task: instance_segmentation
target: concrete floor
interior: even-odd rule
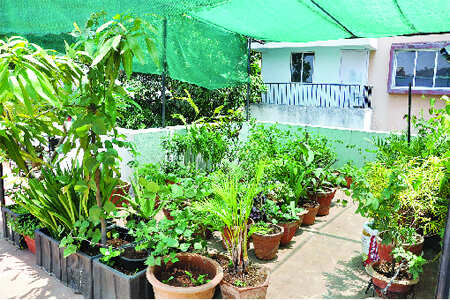
[[[365,220],[358,215],[354,214],[355,207],[350,203],[346,208],[336,205],[330,210],[330,215],[323,217],[318,217],[314,225],[307,227],[302,227],[288,246],[280,249],[275,260],[268,262],[257,260],[251,248],[250,255],[252,260],[265,265],[272,270],[270,283],[267,298],[367,298],[372,296],[371,291],[366,296],[365,292],[369,279],[363,267],[360,252],[361,247],[360,238],[362,226]],[[60,282],[35,265],[34,256],[27,251],[19,250],[3,239],[0,242],[0,298],[83,298],[75,293]],[[416,288],[416,298],[433,298],[437,281],[438,263],[435,262],[425,266],[425,271],[419,284]],[[216,239],[209,244],[217,248],[220,242]],[[335,199],[345,198],[344,194],[338,192]]]

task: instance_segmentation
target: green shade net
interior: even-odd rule
[[[0,35],[22,35],[32,42],[36,43],[48,49],[54,49],[64,53],[64,41],[73,42],[73,38],[67,33],[72,31],[74,21],[81,27],[93,12],[106,11],[110,18],[119,13],[131,13],[147,20],[156,28],[159,34],[155,42],[158,50],[160,64],[159,68],[146,52],[145,54],[147,63],[143,66],[135,61],[133,71],[154,74],[162,74],[163,48],[163,17],[167,17],[167,38],[166,47],[167,75],[172,78],[187,82],[211,89],[223,88],[242,84],[248,82],[246,39],[239,34],[187,17],[184,13],[197,8],[222,3],[224,0],[170,0],[122,1],[50,0],[22,0],[6,1],[0,0]]]
[[[444,0],[131,0],[127,1],[109,0],[0,0],[0,34],[20,34],[48,48],[63,50],[62,41],[71,37],[66,34],[72,30],[73,22],[83,25],[91,13],[105,10],[111,17],[118,13],[133,13],[150,21],[162,33],[163,18],[167,18],[167,38],[166,59],[168,67],[167,72],[172,78],[188,82],[212,89],[237,85],[248,81],[247,70],[247,53],[245,36],[268,41],[293,42],[302,42],[331,40],[354,37],[379,37],[406,34],[442,32],[450,32],[450,0]],[[162,70],[147,56],[147,64],[143,65],[135,64],[135,71],[157,74],[161,74]],[[156,40],[161,62],[163,59],[163,39],[161,35]]]
[[[242,34],[264,40],[286,42],[303,42],[329,40],[352,37],[379,37],[419,33],[446,32],[450,31],[450,0],[444,0],[304,0],[231,0],[220,5],[200,8],[191,13],[192,16]]]

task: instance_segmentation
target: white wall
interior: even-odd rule
[[[341,55],[343,47],[315,47],[307,48],[303,47],[301,48],[282,48],[260,49],[262,53],[262,73],[263,81],[273,83],[282,82],[284,83],[291,82],[291,75],[290,71],[291,63],[291,53],[300,52],[315,52],[314,62],[313,83],[341,83],[340,77]]]

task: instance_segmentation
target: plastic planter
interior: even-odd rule
[[[63,253],[64,249],[59,247],[60,242],[49,236],[45,231],[38,230],[35,232],[36,254],[36,264],[63,282],[67,286],[73,289],[76,293],[80,293],[86,298],[93,298],[93,292],[94,290],[92,272],[93,272],[93,261],[97,256],[90,256],[82,252],[75,253],[64,259]]]
[[[93,297],[97,299],[108,299],[153,298],[153,291],[152,287],[148,282],[146,278],[146,269],[143,270],[133,275],[127,275],[106,265],[101,262],[99,257],[93,260],[93,281],[95,288]]]
[[[4,238],[10,241],[16,246],[20,248],[25,248],[26,244],[22,235],[19,234],[12,230],[8,224],[8,220],[14,219],[21,215],[16,213],[10,209],[10,208],[15,205],[11,205],[9,206],[2,206],[1,208],[3,223],[3,234]]]

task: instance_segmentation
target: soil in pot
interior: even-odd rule
[[[396,279],[391,282],[391,278],[395,275],[396,270],[400,267],[400,263],[396,263],[394,267],[394,271],[392,271],[392,263],[388,262],[384,262],[380,263],[378,262],[371,265],[366,265],[366,270],[372,278],[372,282],[375,290],[379,297],[386,298],[406,298],[410,292],[412,287],[419,282],[419,279],[411,279],[412,277],[407,271],[408,266],[403,266],[400,271]],[[382,294],[382,290],[389,284],[387,283],[392,282],[386,294]]]
[[[319,216],[324,216],[329,214],[329,211],[332,200],[333,199],[336,192],[336,189],[330,189],[327,191],[322,193],[318,193],[316,198],[320,205],[317,214]]]
[[[248,272],[240,274],[235,273],[230,264],[230,259],[224,255],[218,254],[211,257],[216,260],[222,267],[224,271],[224,275],[223,280],[237,287],[242,287],[242,285],[235,283],[240,282],[244,282],[246,287],[256,287],[261,285],[265,282],[267,275],[261,272],[259,267],[255,265],[250,262],[248,269]]]
[[[157,274],[156,278],[162,282],[171,286],[178,287],[193,287],[201,285],[209,282],[212,278],[211,274],[203,273],[195,268],[185,266],[180,268],[179,267],[175,267],[165,270],[158,274]],[[195,282],[192,281],[192,277],[194,280]],[[199,278],[203,278],[200,281]]]
[[[373,265],[373,269],[378,273],[389,278],[392,278],[395,274],[400,265],[400,263],[396,262],[394,266],[394,272],[392,266],[392,262],[382,262]],[[408,265],[404,264],[400,270],[399,274],[396,278],[396,280],[410,280],[412,279],[412,275],[408,273]]]
[[[318,212],[320,206],[318,202],[316,201],[311,201],[307,202],[304,202],[302,206],[304,208],[308,211],[305,215],[304,215],[302,224],[305,225],[310,225],[314,224],[316,216]]]
[[[270,227],[271,231],[265,234],[254,233],[252,237],[253,241],[254,249],[256,257],[262,260],[269,260],[274,259],[276,255],[278,250],[281,238],[284,232],[283,228],[279,226],[271,224]]]
[[[221,265],[224,270],[224,277],[220,285],[222,297],[226,299],[233,298],[262,299],[266,298],[267,289],[269,284],[269,272],[266,268],[255,265],[250,262],[246,273],[238,274],[234,272],[233,268],[229,265],[230,260],[227,256],[220,254],[215,254],[211,256]]]

